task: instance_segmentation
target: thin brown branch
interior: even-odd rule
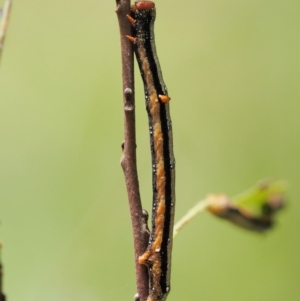
[[[120,31],[122,59],[122,70],[124,102],[124,141],[122,145],[123,153],[122,152],[121,164],[124,173],[128,197],[133,230],[135,259],[136,283],[139,300],[142,301],[146,300],[149,292],[149,281],[147,268],[139,264],[138,260],[139,256],[143,254],[147,247],[149,236],[146,225],[147,219],[147,214],[143,211],[140,196],[137,171],[136,154],[136,142],[135,117],[134,84],[133,53],[132,46],[126,36],[131,34],[131,26],[126,16],[130,11],[130,0],[116,0],[117,7],[116,11],[118,19]]]
[[[12,0],[6,0],[4,4],[3,9],[0,10],[0,59],[1,57],[2,51],[4,43],[4,40],[8,24],[8,23],[11,7]],[[0,301],[4,301],[7,299],[6,298],[3,292],[3,286],[2,288],[3,280],[3,268],[1,258],[1,251],[2,245],[0,241]]]
[[[1,254],[2,244],[0,241],[0,301],[5,301],[6,299],[2,289],[3,279],[3,268],[1,258]]]

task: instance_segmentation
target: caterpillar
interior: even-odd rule
[[[163,80],[162,73],[156,51],[154,33],[154,23],[156,15],[155,4],[151,1],[136,1],[131,8],[131,15],[127,16],[132,25],[133,36],[127,36],[129,40],[133,43],[134,50],[138,63],[144,86],[145,97],[149,123],[150,140],[152,163],[152,178],[153,194],[152,217],[152,227],[148,246],[146,252],[139,257],[139,263],[147,266],[149,273],[149,294],[147,301],[165,301],[170,290],[171,257],[172,249],[172,242],[175,208],[175,160],[173,150],[173,142],[172,127],[169,104],[170,98],[168,94],[167,88]]]

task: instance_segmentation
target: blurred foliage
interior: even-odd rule
[[[5,266],[4,290],[10,301],[130,300],[135,292],[131,225],[122,170],[119,165],[123,133],[121,74],[118,24],[114,11],[115,1],[24,1],[14,1],[1,61],[0,80],[0,238],[3,243],[2,260]],[[198,199],[210,192],[221,192],[231,195],[264,177],[285,178],[289,184],[289,205],[279,216],[275,230],[263,236],[244,231],[205,214],[193,222],[174,243],[171,292],[168,301],[202,299],[207,301],[260,300],[271,301],[294,300],[300,293],[298,282],[300,275],[299,206],[300,128],[299,84],[300,62],[299,18],[300,2],[295,0],[281,1],[209,1],[169,2],[157,0],[156,43],[164,78],[170,94],[177,170],[176,181],[177,198],[176,219],[180,218]],[[136,67],[137,143],[140,185],[145,209],[151,209],[151,171],[149,141],[142,83]]]
[[[280,210],[285,206],[286,200],[286,183],[283,181],[277,181],[266,180],[258,182],[259,183],[247,191],[236,197],[230,198],[223,194],[216,195],[210,194],[205,202],[206,202],[208,211],[217,216],[227,220],[238,226],[252,231],[263,232],[273,227],[277,213]]]
[[[285,206],[287,195],[286,197],[287,189],[287,184],[285,181],[263,180],[258,183],[243,194],[236,196],[232,198],[233,202],[239,206],[244,207],[250,210],[253,214],[258,215],[266,215],[275,212]]]

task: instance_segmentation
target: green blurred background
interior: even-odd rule
[[[0,239],[4,244],[2,256],[5,267],[4,289],[10,301],[132,300],[135,288],[131,226],[123,175],[120,165],[123,120],[119,33],[114,1],[61,1],[15,0],[0,68]],[[269,301],[300,300],[300,224],[299,220],[300,118],[299,89],[300,63],[299,20],[300,2],[268,0],[165,1],[157,0],[156,42],[165,80],[172,98],[171,105],[174,130],[174,143],[177,166],[177,220],[200,199],[210,192],[222,192],[234,195],[252,186],[258,180],[268,176],[289,181],[289,205],[279,216],[276,229],[264,235],[250,233],[205,213],[187,227],[174,242],[171,301],[193,300],[218,301]],[[151,206],[151,177],[149,143],[142,83],[136,67],[138,153],[139,177],[144,206],[149,210]]]

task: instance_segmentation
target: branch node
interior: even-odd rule
[[[138,293],[137,292],[134,296],[134,301],[140,301],[140,298]]]
[[[133,97],[132,89],[128,88],[125,88],[124,92],[125,102],[124,110],[127,112],[130,112],[134,110],[134,106]]]
[[[116,13],[118,14],[120,10],[120,5],[117,5],[117,8],[115,10]]]
[[[144,224],[143,231],[144,233],[148,235],[149,238],[150,232],[150,231],[148,227],[148,220],[149,216],[148,212],[144,209],[142,211],[142,223]]]

